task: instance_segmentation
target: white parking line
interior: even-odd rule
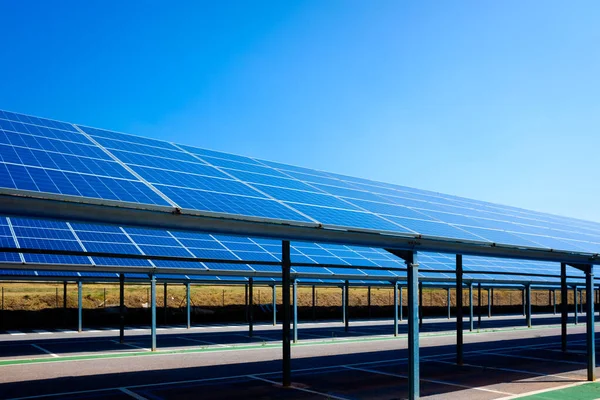
[[[291,385],[290,388],[304,392],[321,396],[328,399],[345,400],[350,400],[347,398],[333,395],[328,393],[324,393],[304,388]],[[260,377],[252,375],[247,375],[247,377],[269,383],[275,385],[281,386],[281,383]]]
[[[497,353],[492,351],[482,351],[478,353],[485,354],[489,354],[509,358],[527,359],[541,361],[556,362],[568,364],[581,365],[586,365],[586,363],[566,360],[552,359],[540,357],[536,357],[519,355],[514,355],[501,353]]]
[[[116,344],[123,344],[123,345],[138,349],[140,349],[146,351],[151,351],[150,349],[130,343],[121,343],[117,340],[110,341]]]
[[[135,399],[140,400],[148,400],[147,398],[133,392],[126,388],[122,387],[118,389],[120,390],[120,391],[130,396]]]
[[[57,354],[53,353],[46,349],[36,344],[32,344],[30,345],[41,351],[52,356],[53,357],[60,357]]]
[[[527,396],[540,394],[568,388],[577,386],[589,383],[588,381],[580,381],[582,382],[577,382],[561,386],[543,389],[529,392],[516,395],[509,396],[496,399],[494,400],[510,400],[520,398],[524,396]]]
[[[14,336],[17,335],[25,335],[27,334],[20,331],[7,331],[8,334],[9,332],[9,334]]]
[[[477,368],[487,370],[494,370],[526,374],[537,376],[559,378],[559,379],[574,380],[571,378],[560,375],[554,374],[548,374],[536,372],[525,370],[501,367],[486,366],[478,365],[467,363],[463,363],[463,366]],[[440,363],[450,365],[455,365],[456,367],[456,362],[445,361],[437,359],[429,359],[428,362]]]
[[[185,340],[199,343],[204,344],[212,345],[220,347],[232,347],[230,346],[213,342],[196,339],[190,338],[181,337],[177,337],[177,339]]]
[[[488,389],[481,387],[476,387],[455,383],[446,381],[442,381],[433,379],[420,378],[421,381],[439,384],[451,386],[458,387],[465,389],[475,390],[482,391],[499,394],[510,395],[515,395],[512,393],[504,392],[496,390]],[[349,366],[343,366],[344,368],[377,374],[390,376],[395,377],[403,378],[407,379],[409,377],[406,375],[398,374],[375,370],[366,368],[362,368]]]
[[[45,335],[51,334],[54,333],[46,330],[33,330],[33,332],[38,334]]]

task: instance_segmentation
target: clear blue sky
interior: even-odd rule
[[[0,1],[0,108],[159,138],[215,149],[554,213],[600,221],[599,161],[600,131],[600,3],[596,1],[349,1],[192,1],[185,5],[181,2],[119,1]]]

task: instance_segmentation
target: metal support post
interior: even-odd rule
[[[398,336],[398,286],[397,282],[394,282],[393,290],[394,304],[394,337]]]
[[[526,316],[526,298],[525,289],[523,289],[521,290],[522,294],[522,301],[523,311],[522,315],[525,316]]]
[[[312,314],[313,320],[316,320],[316,307],[317,303],[316,292],[316,287],[314,284],[312,287]]]
[[[156,327],[157,323],[156,312],[156,278],[153,273],[151,276],[151,351],[156,351],[157,346],[156,345]]]
[[[298,336],[298,322],[297,291],[297,282],[294,278],[293,283],[293,342],[297,344]]]
[[[418,399],[420,395],[419,358],[419,331],[418,316],[419,306],[418,289],[419,285],[418,278],[418,271],[417,252],[411,252],[406,259],[407,268],[408,300],[408,333],[409,359],[408,367],[409,371],[408,375],[409,385],[409,399]]]
[[[489,288],[487,289],[488,299],[488,318],[491,318],[492,314],[491,294],[491,289]]]
[[[191,329],[191,289],[190,284],[188,281],[186,284],[186,311],[187,329]]]
[[[124,343],[125,318],[124,312],[125,314],[124,293],[124,275],[122,272],[119,276],[119,293],[120,301],[119,305],[120,321],[120,343]]]
[[[82,282],[78,280],[78,332],[82,332]]]
[[[164,282],[163,301],[163,309],[164,315],[163,320],[163,324],[167,325],[167,312],[168,308],[167,291],[167,282]]]
[[[595,321],[594,312],[594,282],[593,265],[587,265],[586,278],[586,333],[587,355],[587,375],[588,381],[595,381],[595,328],[594,319]]]
[[[403,289],[401,285],[399,287],[399,321],[403,321]]]
[[[368,308],[368,315],[370,319],[372,314],[371,311],[371,286],[368,286],[367,296]]]
[[[342,297],[342,322],[345,326],[346,322],[346,302],[345,304],[346,298],[346,289],[347,289],[345,285],[344,285],[341,287],[342,291],[341,293]]]
[[[283,387],[289,387],[291,384],[291,355],[290,332],[290,269],[291,265],[290,250],[290,241],[282,241],[282,300],[283,314],[282,337],[282,351],[283,355],[282,362],[282,383]]]
[[[344,316],[345,332],[348,332],[349,328],[349,281],[347,280],[345,281],[344,298]]]
[[[276,324],[277,318],[277,312],[276,308],[277,304],[276,299],[276,285],[273,285],[272,288],[272,297],[273,317],[273,326],[277,325]]]
[[[561,262],[561,339],[562,351],[565,352],[567,351],[567,332],[568,310],[568,291],[566,281],[566,264]]]
[[[469,311],[470,315],[469,326],[469,330],[473,332],[473,324],[474,317],[473,306],[473,283],[469,281]]]
[[[577,287],[574,287],[574,322],[576,326],[578,323],[578,299],[577,301],[578,292]]]
[[[450,319],[451,317],[451,295],[450,288],[447,288],[447,319]]]
[[[423,323],[423,289],[422,282],[419,282],[418,288],[419,290],[419,299],[418,303],[419,319],[419,327],[421,327]]]
[[[553,302],[553,313],[555,316],[557,312],[556,295],[556,290],[555,288],[552,292]]]
[[[253,337],[253,282],[253,277],[249,277],[248,283],[249,299],[248,313],[249,333],[249,337]]]
[[[531,305],[531,285],[527,283],[526,288],[526,323],[528,328],[532,328],[532,323],[531,316],[532,318]]]
[[[481,327],[482,306],[481,295],[481,283],[478,283],[478,329],[482,328]]]
[[[456,321],[457,343],[456,349],[457,353],[457,360],[456,358],[457,365],[463,365],[463,290],[463,274],[462,255],[457,254],[456,257]]]

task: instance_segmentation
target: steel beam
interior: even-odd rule
[[[398,335],[398,287],[398,283],[394,282],[393,286],[394,308],[394,336],[397,337]]]
[[[187,329],[191,329],[191,289],[189,281],[185,284],[186,288],[186,311]]]
[[[419,358],[419,325],[418,320],[419,302],[418,293],[418,264],[416,252],[409,252],[406,256],[405,260],[408,268],[407,276],[408,296],[408,335],[409,357],[408,363],[409,399],[418,399],[420,395]]]
[[[291,384],[291,355],[290,332],[290,267],[291,262],[290,255],[290,241],[282,241],[282,304],[283,314],[282,337],[282,351],[283,355],[282,360],[282,383],[283,387],[289,387]]]
[[[83,282],[79,281],[77,282],[78,286],[78,332],[82,332],[83,331],[82,324],[82,283]]]
[[[456,321],[457,343],[456,351],[457,355],[456,361],[458,365],[463,365],[463,281],[463,266],[462,262],[463,260],[462,255],[458,254],[456,256]]]
[[[156,343],[156,327],[157,323],[156,312],[156,278],[153,273],[151,276],[151,351],[156,351],[157,348]]]
[[[297,296],[297,282],[294,278],[293,283],[293,343],[297,343],[298,337],[298,317]]]
[[[566,280],[566,264],[561,262],[561,347],[563,352],[567,352],[567,333],[568,311],[568,290]]]
[[[119,296],[120,300],[119,304],[120,324],[120,343],[124,343],[125,320],[125,316],[124,291],[124,284],[125,278],[124,274],[119,274]]]

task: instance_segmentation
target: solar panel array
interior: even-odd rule
[[[463,240],[584,253],[600,254],[600,224],[509,207],[395,185],[213,151],[146,138],[13,113],[0,110],[0,187],[5,188],[146,204],[173,206],[196,210],[291,221],[316,222],[331,226],[359,228],[457,240]]]
[[[587,253],[600,253],[600,224],[525,210],[364,179],[351,177],[125,134],[8,112],[0,111],[0,188],[145,204],[168,206],[194,210],[304,222],[316,222],[330,226],[367,229],[432,237]],[[274,261],[280,258],[280,244],[269,240],[64,223],[13,218],[0,225],[2,244],[11,244],[11,236],[15,246],[48,249],[81,250],[117,253],[189,256],[207,258],[232,258]],[[350,264],[388,266],[402,266],[403,262],[381,250],[306,243],[294,245],[293,262],[339,264],[341,268],[295,267],[297,273],[315,273],[367,276],[373,272],[342,268]],[[105,258],[23,254],[2,253],[0,261],[57,264],[149,266],[182,266],[176,262]],[[477,257],[472,259],[477,269],[513,272],[559,273],[555,264],[499,260]],[[420,258],[422,277],[434,277],[426,269],[448,269],[449,273],[454,269],[454,258],[440,254],[423,254]],[[207,271],[232,270],[273,272],[278,267],[223,264],[196,264]],[[400,273],[382,271],[380,276],[393,278]],[[514,279],[510,276],[489,275],[486,279]]]
[[[96,266],[100,272],[103,266],[114,266],[184,268],[190,270],[189,275],[162,275],[158,277],[179,280],[191,279],[195,272],[204,274],[199,279],[218,279],[219,272],[236,272],[241,277],[256,271],[278,275],[280,271],[280,266],[266,265],[172,261],[88,256],[70,256],[46,254],[19,254],[18,248],[53,250],[68,250],[82,252],[168,256],[209,259],[277,262],[281,260],[281,242],[267,239],[160,230],[156,230],[33,219],[0,217],[0,239],[3,247],[16,249],[14,253],[0,253],[2,262],[19,263],[88,266]],[[353,278],[354,283],[360,283],[361,278],[395,280],[404,280],[407,274],[403,271],[390,271],[385,268],[401,268],[405,266],[404,261],[383,249],[292,241],[291,248],[291,263],[305,263],[313,266],[292,266],[292,272],[299,275],[322,276],[320,282],[341,283],[334,278],[341,276]],[[559,265],[555,263],[465,256],[463,262],[465,280],[516,280],[538,282],[556,282],[557,278],[543,277],[516,278],[511,275],[472,273],[489,271],[525,274],[560,274]],[[421,280],[454,280],[455,258],[446,254],[420,252],[419,258]],[[18,275],[90,277],[115,277],[115,273],[39,271],[19,271]],[[7,270],[0,270],[0,275],[14,276],[15,272]],[[569,275],[582,275],[578,271],[569,267]],[[356,269],[349,266],[375,267],[379,269]],[[278,278],[257,278],[272,282]],[[141,279],[148,279],[144,274],[136,276]],[[448,271],[447,273],[427,271]]]

